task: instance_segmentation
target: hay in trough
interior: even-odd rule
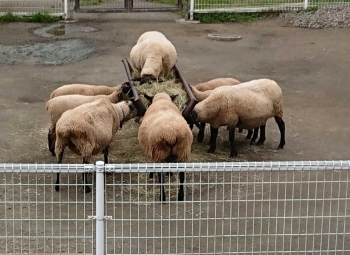
[[[149,105],[149,101],[143,96],[146,94],[153,96],[159,93],[166,93],[170,95],[170,96],[174,95],[178,95],[174,101],[175,104],[181,112],[185,109],[188,98],[186,91],[184,90],[181,82],[177,82],[173,69],[166,77],[160,77],[157,81],[147,84],[139,85],[139,81],[135,81],[134,84],[139,94],[141,100],[147,109]],[[132,74],[132,78],[138,78],[140,75],[138,71],[134,69]]]

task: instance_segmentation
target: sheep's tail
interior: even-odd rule
[[[119,86],[116,86],[113,92],[113,93],[108,96],[110,101],[113,103],[119,103],[117,102],[121,101],[121,95],[122,89],[122,85],[117,85]]]
[[[196,99],[200,102],[206,99],[210,94],[212,90],[202,91],[204,92],[202,92],[198,90],[193,86],[191,86],[192,91]]]
[[[152,159],[156,162],[164,162],[166,158],[173,155],[173,149],[174,147],[177,143],[178,142],[176,137],[172,136],[167,136],[169,137],[159,139],[154,145],[152,149],[152,156],[151,154]]]
[[[56,136],[55,151],[58,163],[62,161],[62,156],[65,148],[68,144],[70,139],[70,132],[68,131],[58,131],[60,132],[56,132]]]
[[[275,108],[275,116],[280,117],[278,118],[283,118],[283,100],[282,98],[276,103]]]

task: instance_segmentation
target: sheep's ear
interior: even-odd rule
[[[155,96],[149,96],[148,94],[144,94],[144,96],[151,104],[152,102],[152,101],[154,97]]]
[[[170,97],[172,101],[174,101],[178,95],[178,94],[174,95],[171,95]]]

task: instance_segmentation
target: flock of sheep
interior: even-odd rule
[[[283,120],[283,104],[282,91],[275,81],[268,79],[259,79],[242,83],[234,78],[217,78],[191,87],[192,91],[198,101],[189,117],[185,119],[178,107],[174,103],[174,99],[178,96],[165,93],[157,93],[153,95],[143,95],[150,103],[139,126],[138,133],[138,141],[144,152],[152,162],[189,162],[191,158],[191,148],[193,141],[193,134],[191,130],[195,124],[199,128],[198,141],[202,143],[204,136],[204,130],[206,123],[210,124],[210,143],[209,153],[214,153],[219,127],[226,126],[229,132],[229,138],[231,146],[230,157],[237,156],[237,150],[234,138],[236,128],[248,130],[247,139],[251,139],[251,144],[255,143],[260,128],[260,138],[256,144],[262,145],[266,139],[265,132],[265,126],[268,119],[274,117],[281,134],[279,149],[283,148],[285,144],[285,126]],[[81,156],[83,163],[90,163],[92,156],[102,152],[104,156],[104,161],[108,164],[108,157],[109,147],[119,129],[127,121],[139,115],[133,103],[134,95],[128,84],[124,83],[115,87],[79,84],[73,84],[61,86],[52,92],[46,106],[51,119],[51,124],[48,134],[48,147],[53,156],[57,156],[57,162],[62,163],[64,150],[67,146],[75,153]],[[130,52],[130,56],[133,67],[140,73],[140,86],[166,76],[172,69],[177,59],[177,53],[175,47],[162,33],[155,31],[150,31],[142,34]],[[179,172],[180,184],[178,195],[178,201],[184,201],[183,183],[185,179],[185,172]],[[166,198],[163,184],[163,173],[159,173],[158,178],[161,187],[160,200],[165,202]],[[87,174],[83,174],[85,192],[90,192],[90,188],[87,184]],[[58,172],[55,189],[59,192],[59,174]],[[153,173],[148,177],[153,178]]]

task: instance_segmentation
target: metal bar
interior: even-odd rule
[[[194,20],[194,1],[196,0],[189,0],[191,1],[190,4],[190,20]]]
[[[103,255],[105,254],[104,249],[105,245],[104,236],[104,203],[105,202],[104,197],[104,163],[103,161],[99,161],[97,162],[96,163],[96,255]]]
[[[94,165],[92,164],[31,164],[11,163],[1,163],[0,166],[0,172],[19,173],[23,172],[28,173],[46,173],[50,172],[58,173],[56,172],[69,173],[67,172],[75,173],[90,172],[94,171]]]
[[[86,9],[82,8],[84,9],[80,9],[76,12],[83,13],[115,13],[128,12],[128,10],[124,8],[104,8],[96,9],[98,8],[92,9]],[[167,12],[178,11],[178,8],[176,7],[169,7],[165,8],[154,8],[144,9],[134,8],[133,7],[132,12]]]
[[[155,172],[168,171],[175,172],[181,169],[186,170],[186,172],[195,172],[210,171],[208,172],[224,171],[228,172],[233,171],[295,171],[324,170],[350,170],[350,160],[340,160],[338,161],[279,161],[263,162],[265,161],[257,162],[218,162],[196,163],[141,163],[119,164],[105,164],[106,171],[121,172],[144,172],[157,171]]]

